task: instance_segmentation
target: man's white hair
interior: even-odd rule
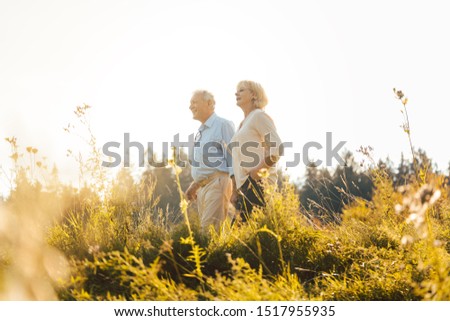
[[[211,101],[212,103],[211,105],[212,109],[215,109],[215,100],[213,94],[206,90],[197,90],[195,91],[194,91],[193,95],[201,95],[204,101]]]

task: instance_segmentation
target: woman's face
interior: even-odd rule
[[[252,99],[254,98],[254,94],[247,88],[243,86],[239,86],[237,89],[237,92],[235,93],[236,97],[236,104],[242,108],[243,106],[247,106],[252,105]]]

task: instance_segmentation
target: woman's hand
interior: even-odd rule
[[[279,159],[279,156],[274,156],[270,155],[265,158],[264,162],[253,169],[249,172],[249,176],[254,180],[256,181],[260,181],[263,177],[267,177],[269,175],[268,170],[269,168],[274,166]]]
[[[249,176],[254,180],[257,181],[261,180],[260,169],[256,168],[254,169],[253,169],[249,172]]]

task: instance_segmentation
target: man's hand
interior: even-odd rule
[[[198,183],[194,182],[192,182],[190,186],[188,188],[185,193],[187,200],[192,201],[197,199],[197,192],[200,187]]]

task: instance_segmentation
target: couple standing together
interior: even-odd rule
[[[190,156],[192,167],[191,173],[194,180],[185,193],[188,201],[197,200],[198,212],[202,231],[207,232],[211,225],[219,233],[221,225],[227,217],[230,202],[235,206],[236,212],[235,220],[246,222],[254,206],[264,206],[263,179],[269,184],[276,184],[277,176],[275,166],[281,155],[282,144],[273,121],[265,112],[264,108],[268,102],[265,92],[261,85],[252,81],[242,81],[237,84],[236,103],[244,113],[244,119],[236,132],[232,122],[216,115],[214,111],[215,103],[213,95],[207,91],[195,91],[190,102],[190,109],[194,118],[202,123],[195,138],[195,144]],[[260,175],[265,171],[269,175]]]

